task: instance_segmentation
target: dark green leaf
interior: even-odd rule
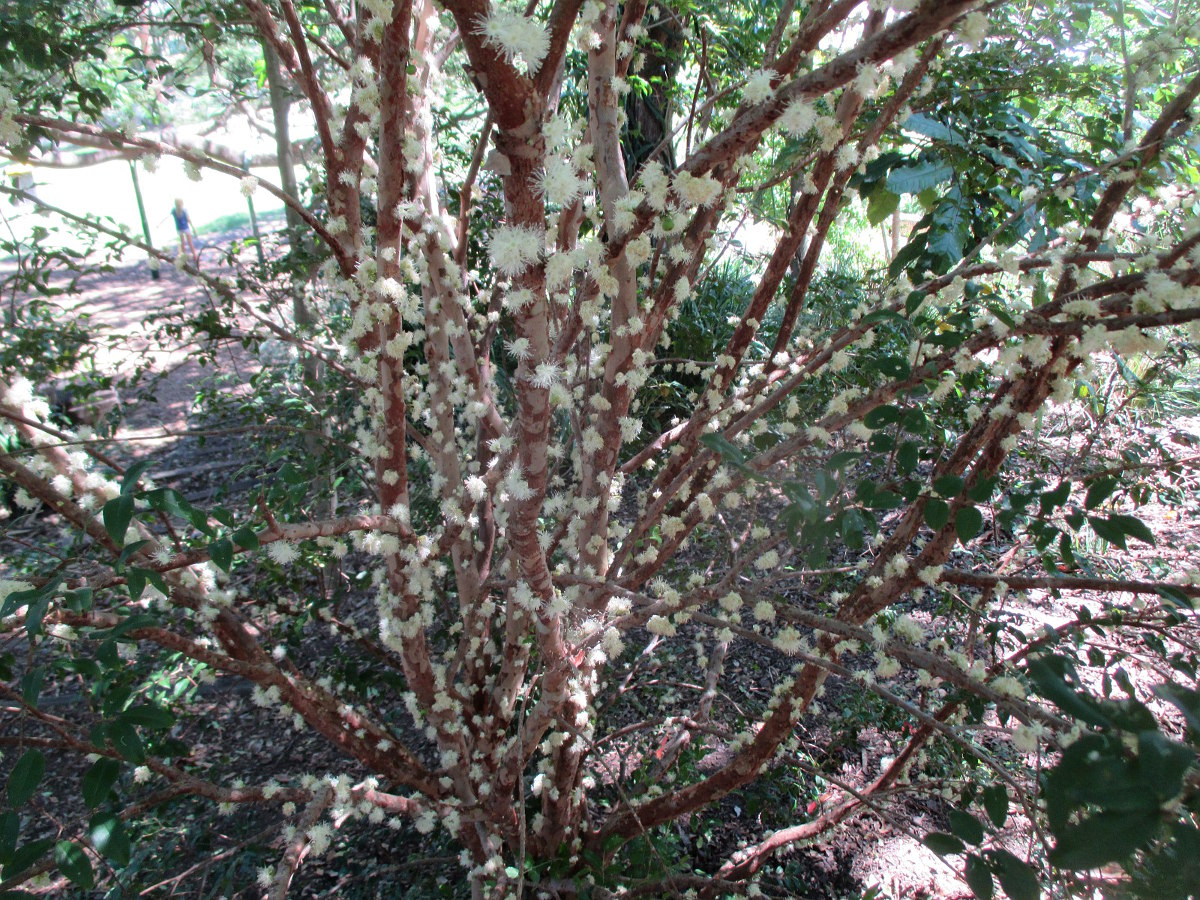
[[[234,550],[232,542],[227,538],[220,538],[210,544],[209,550],[213,563],[224,571],[228,573],[231,568],[233,560]]]
[[[0,865],[7,865],[15,852],[20,830],[20,817],[14,810],[7,810],[0,814]]]
[[[1040,500],[1040,514],[1044,516],[1051,514],[1054,510],[1066,502],[1071,492],[1071,483],[1067,480],[1058,485],[1055,489],[1042,493]]]
[[[88,890],[94,886],[94,877],[90,860],[84,850],[76,843],[69,841],[59,841],[55,847],[55,861],[59,871],[78,887]]]
[[[114,749],[118,751],[124,758],[136,764],[142,764],[145,760],[145,753],[143,745],[134,726],[126,722],[119,721],[110,724],[108,728],[108,737]]]
[[[256,533],[252,527],[248,526],[242,526],[232,533],[231,538],[233,542],[244,549],[252,551],[258,549],[260,543]]]
[[[1112,719],[1089,697],[1074,686],[1079,680],[1070,662],[1061,657],[1050,654],[1031,658],[1028,664],[1028,672],[1042,696],[1052,701],[1068,714],[1088,724],[1104,727],[1112,726]]]
[[[863,421],[868,428],[877,429],[881,428],[888,424],[898,421],[900,417],[900,412],[897,407],[889,405],[883,405],[875,408],[871,410],[864,416]]]
[[[106,530],[111,539],[119,546],[123,546],[126,532],[135,512],[135,505],[134,498],[126,493],[107,502],[102,509],[102,519]]]
[[[95,808],[107,799],[120,773],[120,761],[107,757],[101,757],[95,761],[82,778],[82,792],[84,801],[89,808]]]
[[[962,841],[953,835],[941,832],[933,832],[926,835],[923,839],[924,844],[934,852],[942,856],[964,852],[965,847]]]
[[[37,707],[45,677],[45,670],[39,667],[29,669],[21,679],[21,690],[22,696],[26,703],[35,708]]]
[[[1154,688],[1154,693],[1180,710],[1190,728],[1200,735],[1200,691],[1195,691],[1174,683],[1165,683],[1158,685]]]
[[[972,500],[978,503],[986,502],[992,495],[998,482],[997,478],[984,478],[972,486],[967,491],[967,496]]]
[[[964,485],[964,481],[961,477],[954,475],[946,475],[938,478],[933,481],[933,489],[944,497],[951,498],[957,497],[961,492]]]
[[[128,865],[130,858],[130,843],[122,821],[118,816],[111,813],[100,813],[92,817],[89,824],[89,838],[96,851],[110,859],[119,866]]]
[[[990,900],[994,895],[994,886],[992,873],[982,858],[971,853],[966,859],[964,870],[964,879],[978,900]]]
[[[138,480],[143,473],[153,464],[153,460],[143,460],[134,464],[127,469],[123,477],[120,491],[122,495],[128,495],[133,493],[136,489]]]
[[[1007,818],[1009,802],[1007,787],[1002,783],[985,788],[982,792],[982,802],[989,818],[996,828],[1002,828]]]
[[[926,502],[924,511],[925,515],[925,520],[929,527],[935,531],[939,531],[949,522],[949,506],[945,501],[938,498],[929,498]]]
[[[955,515],[955,531],[960,541],[965,544],[977,535],[983,527],[983,517],[979,510],[971,505],[959,509]]]
[[[1040,887],[1037,875],[1029,865],[1007,850],[999,849],[988,852],[1001,887],[1011,900],[1037,900],[1040,896]]]
[[[146,704],[141,704],[125,710],[119,716],[120,720],[136,725],[157,729],[167,728],[174,724],[175,718],[171,713],[157,706]]]
[[[1124,531],[1119,525],[1108,519],[1104,519],[1094,516],[1088,516],[1087,519],[1093,530],[1100,538],[1122,549],[1127,549]]]
[[[1151,546],[1156,546],[1155,538],[1151,530],[1141,520],[1134,516],[1117,514],[1113,514],[1108,517],[1110,523],[1121,530],[1124,534],[1141,541]]]
[[[1085,502],[1086,509],[1091,510],[1097,507],[1113,493],[1119,482],[1114,476],[1103,476],[1093,480],[1088,487]]]
[[[14,766],[8,780],[7,793],[9,804],[15,809],[24,805],[34,794],[45,771],[45,757],[40,750],[30,749],[23,754]]]
[[[983,841],[985,834],[982,824],[970,813],[957,809],[952,809],[949,813],[949,821],[951,832],[968,844],[978,845]]]
[[[1157,834],[1160,824],[1160,815],[1156,810],[1143,812],[1100,812],[1067,829],[1058,836],[1058,843],[1048,856],[1053,865],[1072,870],[1084,870],[1097,868],[1111,862],[1125,860],[1137,850],[1149,843]]]
[[[53,838],[43,838],[26,844],[18,849],[13,855],[11,860],[4,867],[2,876],[6,879],[11,879],[23,872],[39,860],[53,847],[55,842]]]

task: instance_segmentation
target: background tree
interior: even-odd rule
[[[257,325],[323,364],[324,383],[277,413],[328,429],[328,457],[261,440],[265,468],[245,495],[213,507],[152,483],[154,460],[57,422],[26,376],[31,350],[11,353],[0,384],[1,470],[19,507],[57,518],[74,536],[14,556],[1,610],[11,646],[3,692],[17,720],[0,844],[5,887],[53,868],[83,889],[134,869],[129,837],[150,810],[185,797],[270,808],[285,831],[258,877],[270,896],[284,896],[302,861],[354,820],[445,834],[473,896],[795,892],[763,866],[782,848],[819,837],[855,813],[948,792],[957,803],[927,844],[954,859],[978,897],[1070,890],[1072,873],[1122,860],[1148,895],[1184,894],[1197,843],[1194,572],[1123,577],[1097,570],[1081,543],[1101,538],[1113,553],[1156,536],[1134,513],[1147,469],[1175,479],[1161,499],[1179,507],[1195,470],[1161,446],[1125,459],[1095,454],[1052,468],[1034,433],[1049,403],[1095,402],[1094,372],[1136,359],[1191,362],[1197,332],[1194,124],[1196,9],[1073,3],[1070,15],[967,0],[700,5],[569,0],[514,6],[467,0],[300,4],[247,0],[237,6],[83,5],[6,17],[0,137],[15,157],[74,142],[175,157],[220,176],[244,177],[234,161],[107,123],[113,71],[90,61],[143,23],[220,79],[222,24],[250,25],[314,124],[319,176],[310,193],[250,180],[286,204],[292,235],[305,228],[323,264],[287,267],[288,294],[314,304],[284,325],[265,313],[275,270],[202,271],[178,261],[237,322]],[[246,681],[260,713],[329,742],[347,762],[330,774],[258,772],[248,783],[179,739],[189,700],[158,689],[163,672]],[[700,866],[671,837],[751,783],[798,771],[831,788],[798,818],[757,829],[744,845]],[[876,775],[847,783],[833,748],[806,739],[847,693],[865,700],[897,748]],[[821,262],[828,248],[903,211],[915,223],[886,267],[849,276]],[[1102,603],[1039,631],[1012,614],[1011,591],[1097,591]],[[72,826],[29,805],[50,767],[81,766],[86,825]],[[1148,648],[1159,704],[1093,636],[1133,629]],[[736,704],[721,697],[748,647],[787,672]],[[697,689],[646,703],[648,661],[670,655]],[[755,212],[781,226],[761,255],[739,249],[734,230]],[[154,253],[106,223],[54,208],[64,221]],[[354,573],[355,595],[316,590],[310,573]],[[20,258],[25,283],[64,259],[37,247]],[[172,55],[141,49],[142,79],[164,81]],[[69,717],[40,701],[78,681]],[[1027,860],[1005,848],[1004,828],[1025,829]],[[1035,781],[1025,763],[1044,751],[1049,770]],[[647,111],[663,130],[647,154]]]

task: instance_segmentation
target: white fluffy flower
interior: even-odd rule
[[[539,185],[546,200],[553,204],[564,206],[571,203],[588,188],[587,180],[578,176],[574,164],[568,159],[558,156],[551,156],[547,160]]]
[[[281,565],[286,565],[294,561],[299,557],[299,553],[296,547],[290,543],[285,541],[275,541],[268,545],[267,552],[271,559]]]
[[[1037,752],[1039,740],[1046,735],[1046,728],[1039,723],[1035,722],[1028,725],[1020,725],[1012,731],[1012,741],[1015,748],[1023,752],[1030,753]]]
[[[743,102],[752,105],[758,105],[771,97],[773,93],[771,82],[778,74],[774,71],[767,68],[750,75],[743,90]]]
[[[539,259],[543,251],[544,233],[530,228],[511,226],[500,226],[493,232],[489,245],[489,256],[492,266],[505,276],[514,277],[520,274]]]
[[[537,365],[529,381],[533,387],[543,389],[549,388],[557,382],[561,373],[559,367],[551,362],[544,362]]]
[[[813,128],[817,117],[815,109],[811,103],[803,99],[796,99],[788,106],[778,120],[780,128],[785,132],[795,137],[803,137]]]
[[[259,185],[259,181],[256,177],[247,175],[241,179],[239,188],[244,197],[250,198],[255,192]]]
[[[485,42],[498,51],[511,64],[518,56],[522,59],[530,74],[536,74],[550,47],[550,36],[542,24],[515,11],[495,8],[488,17],[480,22],[478,33],[485,37]]]
[[[646,622],[646,629],[653,634],[668,637],[674,636],[676,632],[675,626],[666,617],[659,615],[654,615]]]
[[[721,192],[721,185],[719,181],[708,176],[694,176],[685,171],[680,171],[675,177],[673,183],[673,190],[686,205],[706,207],[712,205]]]
[[[964,18],[958,29],[958,35],[964,44],[972,49],[977,49],[987,36],[989,29],[989,22],[984,13],[976,11],[971,13]]]

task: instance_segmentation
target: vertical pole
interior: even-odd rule
[[[129,160],[130,169],[144,240],[147,246],[154,248],[147,215],[139,182],[135,160]],[[158,280],[160,276],[160,263],[158,257],[151,254],[148,261],[152,280]]]
[[[252,196],[247,194],[247,201],[251,224],[252,231],[255,241],[258,259],[260,266],[265,266],[265,256],[253,201]],[[244,155],[243,156],[242,169],[249,176],[249,167]]]

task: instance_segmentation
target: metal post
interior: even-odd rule
[[[145,244],[153,250],[153,243],[136,167],[136,162],[129,159],[129,163]],[[160,262],[157,256],[151,253],[148,260],[152,280],[158,280],[160,276]]]
[[[247,194],[247,201],[249,212],[252,231],[255,241],[259,264],[265,266],[265,257],[255,211],[253,200],[251,195]],[[249,176],[249,167],[244,155],[243,157],[242,168],[245,173]]]

